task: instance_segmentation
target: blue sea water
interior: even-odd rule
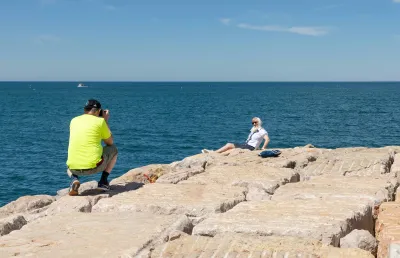
[[[359,83],[336,82],[332,83],[303,82],[299,83],[258,83],[236,82],[215,83],[211,82],[191,83],[87,82],[88,88],[78,88],[76,82],[0,82],[0,127],[1,137],[0,164],[0,206],[23,195],[46,194],[54,195],[58,189],[68,187],[69,179],[66,174],[66,162],[69,132],[69,123],[72,118],[81,114],[87,98],[97,98],[110,112],[110,126],[119,150],[118,161],[110,179],[120,176],[132,168],[154,163],[169,163],[200,152],[202,148],[214,149],[228,142],[243,142],[247,137],[253,115],[262,118],[271,138],[269,148],[282,148],[300,146],[310,143],[318,147],[331,148],[357,146],[376,147],[390,145],[400,145],[400,107],[398,99],[400,92],[400,83],[391,82]],[[98,179],[98,174],[85,180]]]

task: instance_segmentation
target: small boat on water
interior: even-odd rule
[[[77,87],[87,87],[89,86],[82,84],[84,83],[79,83]]]

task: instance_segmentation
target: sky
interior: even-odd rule
[[[400,0],[0,0],[0,81],[17,80],[86,81],[400,81]]]

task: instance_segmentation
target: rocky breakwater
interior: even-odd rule
[[[171,164],[156,164],[134,169],[112,181],[112,191],[103,193],[95,189],[95,182],[82,184],[79,197],[66,196],[67,190],[60,190],[57,196],[25,196],[0,208],[0,257],[237,257],[385,257],[395,253],[400,242],[400,228],[398,224],[400,216],[400,202],[395,202],[400,174],[400,147],[324,149],[307,146],[281,150],[282,154],[275,158],[259,158],[259,151],[233,150],[223,155],[212,153],[195,155]],[[159,179],[152,184],[145,178],[154,175]]]

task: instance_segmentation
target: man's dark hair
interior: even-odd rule
[[[101,105],[100,102],[94,99],[89,99],[86,103],[84,109],[85,112],[89,112],[91,111],[96,112],[101,109]]]

